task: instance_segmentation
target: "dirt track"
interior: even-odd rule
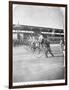
[[[13,49],[13,82],[18,82],[33,81],[40,81],[49,80],[53,80],[64,79],[64,58],[62,52],[61,53],[59,45],[58,47],[51,46],[53,52],[55,56],[56,57],[51,57],[49,54],[49,58],[46,58],[44,54],[43,53],[39,54],[38,53],[37,51],[36,54],[32,54],[29,48],[25,47],[21,46],[23,47],[17,47]]]

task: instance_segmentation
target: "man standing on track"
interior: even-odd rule
[[[64,44],[64,39],[62,37],[60,41],[60,46],[63,53],[64,55],[64,47],[65,49]]]
[[[48,52],[53,56],[54,56],[52,52],[50,47],[50,43],[48,39],[47,38],[44,40],[45,46],[45,54],[47,58],[48,56]]]

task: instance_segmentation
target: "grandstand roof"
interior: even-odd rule
[[[22,25],[15,25],[14,23],[13,28],[13,30],[23,30],[32,31],[36,31],[40,32],[38,31],[47,32],[52,32],[52,30],[55,30],[55,32],[59,32],[62,33],[63,31],[63,29],[57,29],[53,28],[41,27],[34,26]]]

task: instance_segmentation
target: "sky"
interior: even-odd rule
[[[26,5],[18,5],[14,4],[13,7],[13,24],[18,24],[18,23],[22,25],[27,25],[34,26],[45,27],[52,28],[63,29],[64,27],[64,16],[65,18],[64,14],[65,10],[62,6],[61,8],[59,7],[44,6],[40,6]]]

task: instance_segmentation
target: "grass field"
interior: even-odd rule
[[[13,47],[13,82],[20,82],[35,81],[40,81],[51,80],[55,80],[64,79],[64,57],[59,45],[51,45],[51,48],[54,55],[54,56],[53,58],[50,54],[48,58],[46,58],[44,53],[42,51],[39,55],[38,52],[36,52],[33,54],[30,49],[29,47],[23,46],[17,47]]]

